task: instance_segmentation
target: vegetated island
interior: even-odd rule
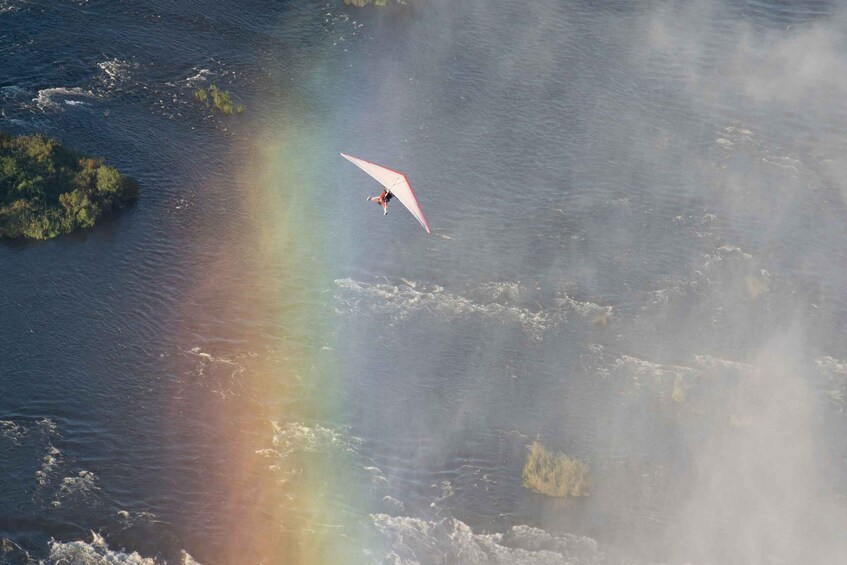
[[[245,108],[242,104],[239,104],[234,101],[229,91],[222,90],[214,84],[207,89],[199,88],[194,91],[194,98],[198,101],[204,103],[207,107],[211,106],[217,109],[225,115],[239,114],[244,112]]]
[[[571,458],[564,453],[555,453],[547,451],[537,439],[530,445],[523,471],[523,487],[551,497],[580,496],[585,496],[591,493],[593,486],[588,466],[580,460]]]
[[[123,207],[138,198],[138,185],[135,180],[104,164],[102,159],[85,156],[63,146],[56,140],[41,134],[13,136],[0,132],[0,237],[46,239],[81,228],[89,228],[106,213]]]

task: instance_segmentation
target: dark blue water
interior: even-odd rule
[[[846,555],[847,446],[843,438],[847,367],[845,343],[847,58],[844,7],[828,2],[706,2],[684,7],[650,2],[424,3],[363,11],[334,2],[0,2],[0,128],[11,133],[45,132],[138,178],[143,194],[137,205],[93,229],[47,242],[5,242],[0,256],[0,563],[68,562],[333,563],[837,563]],[[597,486],[590,497],[561,501],[531,493],[520,485],[526,446],[534,439],[589,462]],[[342,150],[409,173],[435,233],[428,238],[396,202],[386,219],[361,200],[375,184],[336,155]],[[196,104],[192,91],[215,82],[247,106],[246,115],[228,119]]]

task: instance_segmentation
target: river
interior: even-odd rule
[[[0,257],[0,563],[693,563],[839,563],[847,554],[847,440],[843,434],[847,391],[847,36],[847,11],[839,2],[546,0],[533,2],[431,1],[362,9],[324,1],[0,0],[0,128],[12,134],[44,132],[139,179],[139,203],[92,229],[44,242],[4,242]],[[553,500],[521,486],[527,446],[535,441],[588,463],[595,489],[586,497]],[[376,183],[338,155],[341,151],[406,172],[433,230],[429,236],[395,199],[386,215],[362,197],[378,193]],[[243,115],[224,116],[193,100],[193,90],[217,84],[247,107]]]

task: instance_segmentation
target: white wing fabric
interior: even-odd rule
[[[401,173],[375,164],[370,162],[341,153],[341,156],[356,165],[375,179],[393,194],[409,211],[419,222],[429,234],[431,230],[414,193],[405,176]]]

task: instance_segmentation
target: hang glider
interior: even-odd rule
[[[404,174],[375,164],[370,162],[341,153],[341,156],[356,165],[380,183],[388,190],[402,203],[424,228],[430,234],[430,229],[427,221],[412,189]]]

